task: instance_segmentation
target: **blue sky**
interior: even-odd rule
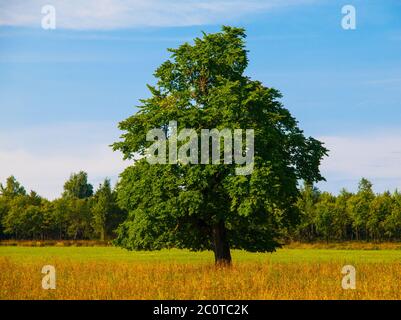
[[[139,99],[149,96],[145,83],[154,83],[153,70],[170,56],[166,50],[201,35],[201,31],[217,32],[223,24],[246,27],[250,63],[246,73],[253,78],[278,89],[284,94],[283,103],[299,121],[299,125],[306,133],[325,141],[331,155],[322,163],[322,170],[328,182],[318,184],[321,189],[336,192],[343,187],[354,191],[361,176],[372,179],[376,191],[391,190],[401,186],[401,1],[268,0],[243,2],[236,0],[198,1],[127,0],[45,1],[0,0],[0,182],[13,173],[28,189],[32,189],[49,198],[59,197],[64,182],[72,171],[86,170],[95,186],[107,176],[115,180],[128,163],[123,163],[120,154],[112,152],[108,146],[119,137],[117,123],[134,113]],[[43,30],[40,26],[42,17],[41,8],[45,4],[55,5],[57,30]],[[348,3],[356,8],[356,30],[344,30],[341,26],[341,8]]]

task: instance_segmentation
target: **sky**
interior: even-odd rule
[[[250,63],[246,71],[247,75],[281,91],[283,103],[295,117],[306,134],[322,140],[330,151],[329,156],[323,160],[321,170],[327,181],[317,184],[321,190],[337,193],[343,187],[355,192],[361,176],[371,179],[376,193],[401,187],[401,0],[360,0],[272,0],[258,1],[218,0],[214,1],[150,0],[0,0],[0,183],[12,174],[29,190],[34,190],[51,200],[60,196],[64,183],[72,172],[86,171],[95,187],[107,176],[115,182],[129,162],[124,162],[120,153],[112,151],[109,145],[119,139],[118,122],[135,113],[140,99],[150,97],[146,84],[154,84],[153,71],[170,56],[167,50],[208,32],[218,32],[223,24],[246,28]],[[341,9],[345,5],[355,6],[356,28],[352,30],[343,29],[341,22],[344,16]],[[56,11],[56,29],[43,29],[40,22],[47,14],[41,12],[43,5],[52,5]]]

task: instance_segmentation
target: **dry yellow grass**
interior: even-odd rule
[[[44,290],[41,286],[43,264],[38,262],[21,263],[5,257],[0,257],[0,299],[401,299],[401,263],[359,263],[357,269],[357,290],[344,290],[341,286],[341,269],[343,265],[338,262],[328,262],[316,263],[304,262],[298,263],[244,262],[235,263],[231,268],[217,268],[210,264],[192,264],[168,262],[156,262],[87,261],[81,262],[70,260],[54,260],[57,273],[57,290]]]

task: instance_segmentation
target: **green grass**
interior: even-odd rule
[[[131,252],[123,249],[112,247],[0,247],[0,257],[6,257],[14,261],[21,262],[34,262],[41,261],[50,263],[55,260],[92,261],[109,261],[142,262],[146,263],[157,262],[200,263],[213,263],[214,259],[212,252],[191,252],[187,250],[180,250],[176,249],[147,252]],[[401,262],[401,250],[341,250],[319,249],[281,249],[274,253],[253,253],[237,250],[232,250],[233,262],[254,262],[290,263],[297,262],[318,262],[371,263],[380,263]]]

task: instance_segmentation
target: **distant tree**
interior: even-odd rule
[[[100,236],[100,240],[104,240],[113,234],[114,230],[125,217],[124,213],[118,206],[116,200],[116,194],[111,187],[110,180],[106,179],[99,187],[94,196],[92,202],[92,210],[93,220],[92,225],[96,233]]]
[[[319,201],[316,205],[315,209],[316,211],[316,215],[315,220],[317,231],[326,241],[328,243],[332,236],[334,232],[335,228],[334,223],[335,201],[335,197],[331,195],[331,194],[327,192],[323,192],[319,197]]]
[[[297,205],[299,209],[300,215],[299,222],[296,228],[296,238],[302,240],[311,241],[315,238],[317,234],[315,222],[316,222],[316,203],[318,203],[320,195],[320,191],[315,187],[311,184],[305,183],[303,188],[301,190]]]
[[[41,236],[42,239],[57,239],[59,234],[58,235],[57,220],[57,216],[61,213],[54,211],[54,207],[52,202],[47,200],[48,199],[42,199],[41,205],[40,208],[42,217]]]
[[[95,230],[100,236],[100,240],[105,240],[106,229],[106,225],[108,216],[111,212],[113,204],[112,193],[110,182],[110,180],[106,179],[103,184],[100,185],[97,191],[94,196],[92,210],[93,220],[92,224]]]
[[[351,193],[344,189],[341,189],[340,194],[336,197],[335,204],[335,211],[333,212],[334,218],[333,217],[334,229],[334,234],[337,240],[351,240],[352,236],[352,219],[350,215],[348,205],[347,207],[348,200],[352,197],[352,193]]]
[[[385,233],[384,228],[385,221],[387,216],[391,215],[393,207],[393,200],[391,196],[390,192],[383,192],[385,193],[375,196],[370,205],[368,217],[367,222],[367,228],[371,238],[376,241],[381,241]]]
[[[368,235],[367,228],[367,222],[371,203],[375,196],[372,190],[372,183],[363,177],[359,183],[358,193],[350,197],[347,204],[348,206],[350,215],[353,221],[353,228],[355,232],[356,236],[356,240],[367,239]]]
[[[322,180],[319,170],[320,161],[327,151],[318,140],[305,137],[288,110],[280,103],[281,94],[275,89],[266,87],[259,81],[255,81],[244,75],[248,62],[244,29],[223,26],[222,32],[214,34],[204,34],[202,38],[196,38],[193,45],[186,43],[175,49],[169,49],[173,56],[156,70],[157,86],[149,86],[151,98],[143,100],[138,113],[120,123],[119,128],[125,132],[120,142],[114,143],[114,150],[120,150],[128,160],[143,154],[152,143],[146,140],[147,131],[156,128],[169,132],[169,121],[177,120],[178,131],[184,128],[193,128],[200,137],[200,129],[253,129],[255,134],[255,154],[252,173],[248,175],[236,175],[237,165],[187,164],[160,164],[150,165],[143,157],[123,172],[118,187],[119,202],[129,213],[127,220],[121,225],[116,243],[129,249],[153,250],[172,246],[197,250],[210,249],[214,251],[216,263],[230,264],[231,260],[230,247],[254,251],[273,251],[279,246],[280,232],[297,220],[298,212],[296,205],[299,192],[297,184],[299,180],[311,182]]]
[[[84,199],[93,196],[93,186],[88,183],[88,177],[86,172],[81,171],[78,173],[72,174],[67,182],[65,182],[64,187],[63,197],[70,198]]]
[[[13,196],[10,200],[9,205],[9,209],[3,220],[4,228],[5,233],[12,236],[16,239],[36,239],[41,237],[42,233],[42,215],[41,208],[42,198],[38,196],[35,192],[31,192],[30,195],[20,194]]]
[[[6,197],[2,196],[0,196],[0,239],[1,239],[5,237],[4,230],[3,221],[5,218],[5,217],[9,210],[9,201]]]
[[[68,229],[70,222],[69,218],[70,214],[70,201],[74,198],[61,198],[53,200],[49,209],[49,218],[53,222],[53,226],[55,234],[55,239],[68,239]]]
[[[383,221],[384,234],[388,239],[393,240],[401,240],[401,193],[396,190],[392,196],[393,201],[391,211],[385,218],[384,223]]]
[[[10,176],[6,181],[6,185],[4,187],[0,182],[0,195],[4,196],[5,197],[12,197],[20,195],[24,195],[27,193],[26,192],[23,186],[16,180],[14,176]]]
[[[67,213],[67,219],[68,223],[67,230],[67,236],[73,240],[82,239],[89,239],[93,237],[93,229],[91,225],[92,217],[89,199],[69,198],[68,200]]]
[[[7,236],[12,237],[15,239],[20,239],[20,237],[23,237],[23,223],[22,219],[23,215],[23,212],[27,206],[26,196],[20,195],[14,197],[9,203],[9,207],[7,213],[3,218],[2,224],[4,228],[4,232]]]

